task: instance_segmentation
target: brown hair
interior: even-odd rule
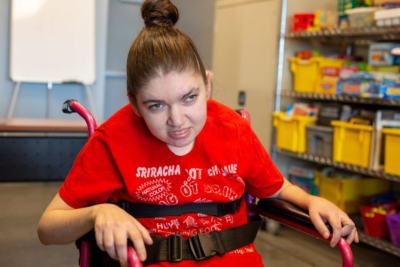
[[[200,74],[207,84],[207,79],[204,66],[193,42],[185,33],[179,30],[174,27],[179,18],[179,12],[175,5],[168,0],[146,0],[142,6],[141,11],[146,27],[142,30],[134,41],[130,49],[127,60],[127,93],[134,101],[139,90],[149,83],[151,79],[161,75],[165,75],[172,71],[181,73],[188,70],[192,71],[196,74]]]

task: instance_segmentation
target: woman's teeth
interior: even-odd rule
[[[185,129],[180,131],[175,131],[171,133],[174,135],[179,135],[184,133],[188,131],[188,128]]]

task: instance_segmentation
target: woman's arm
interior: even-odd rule
[[[147,230],[135,219],[123,210],[115,205],[111,204],[101,204],[83,208],[75,209],[66,204],[61,197],[57,194],[45,211],[40,220],[38,227],[38,233],[40,241],[45,245],[56,244],[68,244],[73,242],[94,228],[95,230],[97,244],[102,250],[107,252],[113,259],[119,260],[122,266],[127,266],[127,238],[131,239],[138,254],[140,260],[144,261],[146,258],[146,252],[144,244],[152,244],[152,240]]]
[[[39,238],[42,244],[47,245],[55,244],[59,245],[72,243],[92,229],[94,225],[94,212],[95,206],[78,209],[74,209],[64,202],[62,198],[57,194],[44,212],[39,222],[38,231]]]
[[[332,247],[336,246],[341,236],[347,236],[347,241],[350,245],[354,240],[357,244],[359,241],[358,235],[353,221],[339,208],[331,202],[323,198],[310,195],[305,192],[300,188],[291,184],[288,180],[284,179],[284,183],[281,189],[270,197],[273,198],[278,198],[289,202],[301,208],[309,211],[310,218],[319,233],[326,239],[329,237],[329,232],[324,223],[329,222],[333,230],[333,237],[331,243]]]

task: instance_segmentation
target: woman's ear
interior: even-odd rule
[[[211,76],[210,71],[206,71],[207,81],[206,87],[207,99],[208,101],[211,97]]]
[[[137,105],[137,103],[136,99],[134,99],[127,93],[128,98],[131,106],[134,112],[137,116],[141,117],[142,115]]]

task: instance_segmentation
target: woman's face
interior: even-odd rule
[[[209,78],[206,86],[202,77],[189,71],[181,73],[173,72],[152,79],[136,96],[136,104],[131,101],[131,105],[137,115],[142,116],[152,134],[160,140],[167,144],[170,150],[177,155],[184,155],[191,151],[194,145],[197,136],[205,125],[207,114],[207,101],[210,97],[211,91]]]

